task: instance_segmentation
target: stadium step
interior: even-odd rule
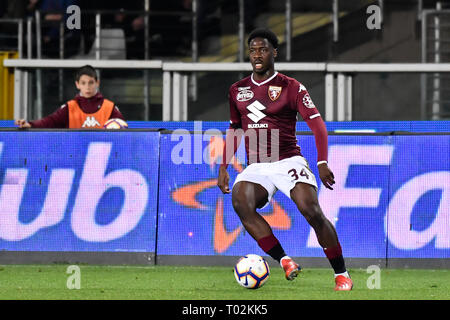
[[[310,12],[308,13],[294,13],[292,16],[292,36],[295,37],[326,25],[332,23],[332,18],[329,12]],[[201,62],[235,62],[238,60],[239,48],[239,39],[237,34],[227,34],[220,37],[219,42],[219,47],[217,54],[200,55],[199,60]],[[263,14],[258,17],[258,21],[260,25],[267,25],[267,27],[275,32],[279,38],[280,45],[282,45],[286,42],[285,35],[285,23],[286,25],[285,15],[280,13],[281,14]],[[347,12],[340,12],[340,17],[346,16]],[[186,57],[182,61],[189,61],[190,57]],[[245,43],[246,51],[247,49],[247,44]]]

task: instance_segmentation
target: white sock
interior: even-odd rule
[[[340,275],[347,277],[345,278],[350,278],[350,277],[347,271],[346,272],[337,274],[334,275],[335,278]]]

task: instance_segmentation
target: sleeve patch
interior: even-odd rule
[[[315,106],[309,94],[307,93],[303,96],[303,100],[302,101],[305,107],[310,108],[315,108]]]

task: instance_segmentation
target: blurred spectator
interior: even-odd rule
[[[198,32],[198,38],[200,42],[200,46],[209,44],[207,42],[202,44],[202,41],[209,37],[216,37],[226,33],[233,33],[237,31],[237,25],[222,25],[222,19],[224,15],[230,15],[235,16],[237,20],[239,16],[239,0],[198,0],[197,14]],[[255,20],[258,14],[265,10],[267,6],[268,0],[246,0],[243,2],[244,6],[244,20],[245,32],[250,33],[255,27]],[[192,10],[192,4],[193,0],[178,0],[186,10]],[[224,30],[221,29],[225,26]]]
[[[244,0],[244,18],[245,32],[250,33],[255,27],[255,19],[259,13],[267,11],[268,0]],[[232,13],[239,15],[239,0],[229,0],[227,1],[221,1],[222,12],[227,14]]]
[[[60,29],[61,23],[63,23],[64,29],[64,58],[70,57],[78,53],[80,49],[80,31],[75,29],[72,30],[65,27],[65,22],[67,21],[68,15],[66,12],[67,8],[72,5],[79,5],[79,0],[41,0],[39,4],[39,10],[42,11],[41,17],[42,31],[42,54],[50,58],[60,58]]]
[[[100,11],[101,15],[101,28],[119,28],[124,30],[125,36],[127,53],[126,55],[127,59],[143,59],[145,45],[144,41],[145,35],[145,29],[144,0],[123,1],[115,0],[80,0],[82,9],[93,11]],[[83,15],[83,35],[85,39],[85,53],[89,52],[95,38],[95,14],[93,13],[87,15]],[[127,13],[127,11],[135,11],[131,13]],[[135,12],[140,10],[142,13]]]
[[[108,8],[117,10],[119,12],[114,15],[111,23],[113,27],[120,27],[125,31],[127,54],[127,59],[143,59],[145,56],[145,16],[143,12],[145,10],[144,1],[119,1],[108,1]],[[125,13],[128,11],[143,11],[140,13]]]
[[[3,18],[4,14],[5,15],[7,7],[7,2],[5,1],[1,1],[0,4],[0,18]]]
[[[192,10],[191,4],[193,0],[152,0],[150,3],[150,11],[155,14],[151,16],[150,21],[151,53],[154,55],[166,56],[183,55],[189,55],[191,51],[192,35],[192,18],[190,14]],[[209,0],[213,2],[216,0]]]
[[[211,30],[212,28],[220,26],[220,10],[223,0],[197,0],[197,21],[198,25],[199,39],[202,39],[208,35],[212,33]],[[192,11],[192,6],[193,0],[175,0],[180,3],[182,8],[186,11]]]
[[[200,42],[209,36],[217,36],[221,34],[220,25],[220,15],[221,7],[223,0],[198,0],[197,16],[198,32],[198,38]],[[185,9],[192,10],[192,0],[181,0]]]
[[[0,17],[4,18],[15,19],[22,19],[34,15],[34,12],[38,4],[39,0],[10,0],[8,1],[1,1],[0,8]],[[1,14],[3,10],[3,15]]]
[[[0,3],[0,18],[7,19],[26,19],[27,17],[34,16],[34,13],[39,1],[37,0],[12,0],[6,1],[2,0]],[[0,50],[7,50],[16,49],[18,46],[16,37],[18,36],[18,28],[17,24],[3,23],[0,26]]]
[[[248,0],[244,1],[244,18],[245,32],[250,33],[254,28],[255,30],[255,19],[260,12],[262,7],[267,1],[263,0]]]

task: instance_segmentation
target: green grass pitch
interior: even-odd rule
[[[67,284],[74,283],[68,278],[75,274],[67,273],[69,265],[0,265],[0,300],[117,300],[278,300],[338,300],[342,299],[357,300],[450,300],[450,270],[380,269],[380,288],[369,289],[367,285],[370,274],[364,269],[349,269],[354,283],[352,292],[334,292],[334,281],[331,269],[305,269],[294,282],[285,280],[281,268],[272,267],[269,281],[258,290],[251,290],[240,287],[234,279],[232,267],[164,266],[103,266],[79,265],[80,289],[68,289]]]

